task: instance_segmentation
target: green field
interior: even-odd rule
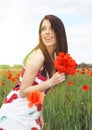
[[[43,109],[43,113],[45,124],[44,130],[92,130],[92,69],[88,68],[81,68],[83,69],[78,69],[76,74],[72,76],[67,76],[67,78],[65,82],[51,89],[46,96],[44,100]],[[5,69],[0,69],[0,107],[2,103],[4,98],[9,92],[17,83],[21,72],[21,69],[9,69],[11,70]]]

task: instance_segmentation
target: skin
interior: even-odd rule
[[[22,82],[20,88],[20,96],[23,98],[27,96],[27,94],[31,92],[31,91],[40,90],[38,91],[43,91],[60,83],[64,81],[65,79],[65,74],[63,73],[59,74],[58,72],[54,72],[54,69],[53,72],[53,76],[51,78],[44,82],[40,84],[36,85],[33,85],[36,87],[32,87],[34,86],[32,85],[35,79],[37,74],[42,66],[43,66],[45,58],[44,60],[44,57],[42,52],[39,48],[38,50],[32,52],[30,56],[28,57],[25,68],[26,68],[25,71]],[[42,24],[42,28],[41,35],[42,40],[46,47],[52,59],[53,61],[54,59],[54,52],[56,44],[56,37],[54,31],[51,27],[51,25],[49,21],[50,20],[44,20]]]

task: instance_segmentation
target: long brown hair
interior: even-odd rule
[[[43,42],[42,43],[41,34],[41,30],[42,22],[46,19],[50,21],[52,28],[53,28],[56,35],[56,41],[57,39],[56,47],[56,51],[55,49],[56,53],[57,54],[62,51],[62,52],[67,53],[68,51],[68,46],[67,41],[66,34],[63,22],[62,23],[61,19],[54,15],[46,15],[41,21],[39,28],[39,44],[35,47],[37,48],[33,48],[36,49],[40,48],[45,58],[45,62],[44,63],[46,67],[46,69],[48,72],[50,78],[52,76],[52,72],[54,67],[53,65],[53,61],[52,61],[48,52]]]

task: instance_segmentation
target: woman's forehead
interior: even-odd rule
[[[44,19],[41,26],[51,26],[51,24],[49,20],[48,19]]]

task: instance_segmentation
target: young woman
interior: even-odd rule
[[[27,95],[32,91],[40,90],[45,96],[48,90],[54,86],[64,81],[65,79],[65,74],[63,73],[59,74],[54,68],[53,61],[55,58],[56,54],[62,51],[62,52],[66,53],[68,52],[68,48],[66,35],[64,26],[61,20],[61,19],[56,16],[52,15],[46,15],[42,20],[39,27],[39,44],[28,54],[24,60],[22,73],[20,77],[20,79],[18,83],[8,95],[5,99],[0,111],[0,124],[1,130],[41,130],[43,129],[43,125],[42,110],[42,104],[34,105],[30,108],[28,106]]]

